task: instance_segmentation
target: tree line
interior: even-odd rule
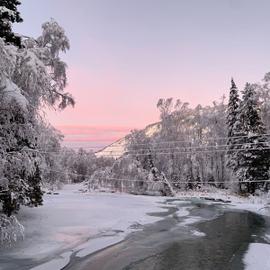
[[[209,106],[198,106],[191,108],[187,102],[175,101],[171,98],[158,100],[157,107],[160,112],[160,121],[158,131],[149,136],[144,130],[134,130],[128,138],[128,144],[126,153],[116,160],[113,166],[101,171],[97,171],[89,182],[89,188],[101,186],[113,188],[117,190],[142,194],[160,194],[171,195],[172,187],[174,191],[181,190],[199,189],[205,186],[211,186],[230,189],[236,192],[253,194],[257,191],[269,191],[270,146],[269,148],[270,129],[269,121],[270,117],[270,74],[267,73],[261,83],[253,84],[247,83],[241,94],[232,79],[228,103],[225,102],[225,97]]]

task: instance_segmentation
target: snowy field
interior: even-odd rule
[[[97,251],[121,241],[131,232],[140,229],[145,224],[156,222],[162,218],[148,215],[146,213],[157,212],[167,212],[167,209],[162,208],[167,197],[136,196],[132,195],[115,193],[83,193],[79,191],[81,185],[68,185],[56,195],[45,195],[44,206],[37,208],[23,208],[18,217],[20,221],[25,227],[25,240],[19,243],[17,247],[13,248],[8,251],[8,256],[15,259],[30,259],[34,261],[32,270],[57,270],[62,268],[69,262],[71,254],[75,252],[77,257],[83,257]],[[250,210],[260,214],[269,214],[269,209],[261,201],[257,201],[251,198],[245,199],[221,192],[212,192],[190,193],[185,193],[177,194],[177,198],[206,197],[233,201],[227,206],[233,208]],[[270,260],[270,245],[252,243],[244,259],[247,270],[259,269],[262,270],[269,270]],[[187,226],[200,220],[189,215],[190,213],[190,207],[178,204],[177,216],[186,218],[181,226]],[[191,231],[192,234],[201,237],[205,236],[202,232],[196,231]],[[260,257],[260,268],[256,268],[256,258]],[[175,207],[175,203],[169,203],[165,205]]]

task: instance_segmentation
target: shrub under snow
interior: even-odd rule
[[[10,245],[15,242],[21,239],[23,239],[24,235],[24,228],[19,222],[15,216],[13,216],[7,217],[6,215],[2,214],[0,214],[0,245],[4,245],[5,244]]]

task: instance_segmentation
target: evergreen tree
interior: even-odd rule
[[[226,156],[227,158],[226,166],[231,170],[233,171],[236,169],[237,165],[237,161],[236,154],[235,150],[237,150],[238,139],[235,137],[240,134],[239,133],[239,120],[238,118],[240,101],[239,96],[238,89],[233,79],[231,81],[231,86],[230,90],[228,107],[227,114],[227,119],[228,139],[227,143],[228,147],[228,151]]]
[[[270,156],[269,144],[265,135],[264,135],[266,131],[264,123],[262,122],[259,110],[257,97],[255,91],[256,85],[246,84],[243,94],[243,100],[241,101],[239,113],[239,118],[241,125],[240,133],[244,136],[238,139],[241,144],[241,151],[237,152],[238,167],[235,171],[237,172],[237,176],[240,182],[242,181],[246,182],[247,191],[253,194],[255,190],[264,184],[261,180],[265,180],[269,178]],[[253,182],[248,183],[249,181]]]
[[[237,116],[239,107],[240,100],[239,98],[238,89],[233,79],[231,81],[231,86],[229,99],[228,108],[227,118],[228,134],[229,142],[231,137],[235,136],[235,130],[234,132],[235,126],[235,124],[237,120]]]
[[[21,47],[21,39],[18,35],[17,37],[12,30],[12,23],[18,23],[23,21],[17,9],[17,6],[21,4],[20,1],[16,0],[0,0],[0,37],[4,39],[4,41],[8,44],[12,44],[18,47]]]

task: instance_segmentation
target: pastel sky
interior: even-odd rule
[[[36,37],[41,33],[40,27],[43,22],[51,18],[56,19],[65,30],[71,44],[71,49],[63,57],[68,64],[69,85],[67,90],[73,94],[77,103],[74,109],[70,108],[60,113],[49,111],[47,115],[50,121],[68,135],[66,140],[81,142],[109,142],[121,137],[133,128],[141,128],[150,123],[158,121],[157,100],[161,97],[173,97],[189,102],[193,106],[199,103],[204,105],[220,98],[223,94],[227,94],[232,75],[240,88],[247,81],[254,82],[259,81],[270,68],[270,0],[125,0],[23,0],[20,9],[24,22],[14,27],[17,32]]]

